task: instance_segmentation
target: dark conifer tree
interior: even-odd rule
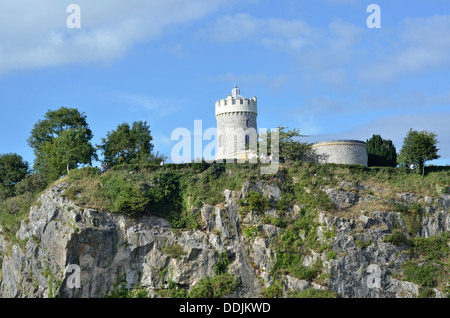
[[[391,140],[386,140],[382,139],[380,135],[373,135],[371,139],[367,140],[368,164],[368,166],[386,166],[395,167],[397,164],[397,158],[396,149]]]

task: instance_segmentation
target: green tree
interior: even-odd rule
[[[138,121],[133,123],[131,127],[128,123],[119,124],[116,130],[109,131],[106,138],[102,138],[102,143],[96,147],[103,153],[105,163],[106,162],[111,166],[119,164],[127,164],[148,163],[163,159],[161,155],[153,155],[152,151],[154,146],[152,142],[153,138],[151,135],[150,126],[146,124],[148,122]]]
[[[299,129],[295,128],[290,130],[286,127],[280,126],[278,127],[279,145],[279,150],[278,154],[281,161],[297,161],[302,160],[308,156],[311,149],[309,144],[300,141],[299,139],[302,137],[308,137],[301,134]],[[266,134],[261,134],[259,139],[263,139],[267,138],[267,151],[270,152],[272,143],[273,133],[268,131]]]
[[[94,148],[90,142],[93,136],[86,119],[86,115],[73,108],[62,107],[54,111],[49,110],[46,114],[43,120],[39,120],[34,126],[28,139],[29,146],[33,148],[35,156],[34,170],[45,176],[48,181],[55,180],[70,169],[75,169],[81,164],[91,164],[92,160],[97,158]]]
[[[31,174],[27,174],[24,179],[23,179],[15,185],[15,195],[20,195],[26,193],[30,193],[33,195],[40,192],[46,188],[47,184],[46,178],[40,174],[38,173],[35,173]]]
[[[55,139],[53,144],[56,151],[53,157],[57,161],[53,163],[58,166],[58,171],[61,171],[65,168],[68,174],[70,168],[74,168],[78,166],[78,164],[91,164],[92,154],[95,153],[95,149],[88,139],[89,135],[86,128],[81,128],[75,129],[71,128],[64,131]]]
[[[391,140],[386,140],[382,139],[380,135],[373,135],[371,139],[367,140],[368,165],[369,166],[385,166],[396,167],[397,163],[397,156],[396,149]]]
[[[14,186],[23,179],[24,179],[29,172],[29,166],[28,162],[24,161],[22,157],[15,153],[9,153],[5,154],[0,154],[0,199],[4,199],[14,195]]]
[[[438,159],[440,156],[436,153],[438,152],[437,143],[437,135],[433,133],[426,131],[416,131],[410,128],[410,130],[404,139],[403,145],[399,155],[400,160],[400,164],[408,165],[412,164],[417,166],[424,176],[425,173],[425,162],[431,160]]]

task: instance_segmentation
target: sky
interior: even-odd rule
[[[172,132],[178,128],[185,128],[194,133],[194,120],[201,120],[203,131],[216,126],[214,103],[232,93],[232,89],[236,84],[244,97],[258,96],[258,128],[270,129],[280,126],[299,129],[306,142],[340,139],[353,139],[365,141],[375,134],[392,141],[399,152],[409,128],[437,133],[440,158],[427,164],[450,165],[450,0],[373,0],[369,1],[357,0],[123,0],[0,0],[0,153],[18,153],[32,165],[35,156],[26,141],[35,123],[44,118],[47,111],[63,107],[75,108],[84,113],[94,135],[93,144],[99,144],[106,134],[123,122],[148,121],[154,141],[155,150],[169,157],[178,140],[171,140]],[[366,10],[370,4],[376,4],[380,10],[379,20],[372,20],[373,11]],[[79,20],[72,20],[74,11],[67,10],[72,3],[80,8]],[[71,28],[67,21],[80,21],[79,27]],[[368,19],[380,23],[378,28],[371,28]]]

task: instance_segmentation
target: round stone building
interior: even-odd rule
[[[232,93],[226,98],[219,100],[215,103],[215,115],[217,122],[217,135],[216,160],[229,159],[242,159],[246,160],[255,155],[257,136],[257,97],[249,98],[241,96],[239,88],[236,86],[232,89]]]
[[[331,141],[324,141],[315,143],[311,145],[313,152],[314,161],[321,163],[351,164],[358,164],[366,166],[368,165],[367,145],[365,142],[356,140],[333,140]]]

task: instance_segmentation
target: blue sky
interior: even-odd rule
[[[272,128],[280,125],[300,129],[310,142],[333,139],[352,139],[365,140],[376,134],[393,141],[399,152],[408,129],[432,131],[437,134],[440,159],[428,163],[445,165],[450,163],[450,0],[405,1],[401,0],[375,1],[348,0],[284,1],[260,0],[137,0],[133,1],[51,0],[1,0],[0,8],[0,153],[16,152],[32,163],[34,159],[32,149],[25,143],[34,124],[50,109],[54,110],[62,106],[77,108],[86,114],[96,144],[121,123],[145,120],[150,124],[156,150],[170,156],[172,147],[178,142],[171,140],[172,130],[181,127],[194,131],[194,120],[203,120],[203,129],[215,127],[214,101],[226,97],[237,84],[245,97],[258,96],[258,128]],[[67,29],[67,6],[73,3],[81,7],[81,29]],[[373,2],[381,7],[381,29],[368,28],[366,7]]]

